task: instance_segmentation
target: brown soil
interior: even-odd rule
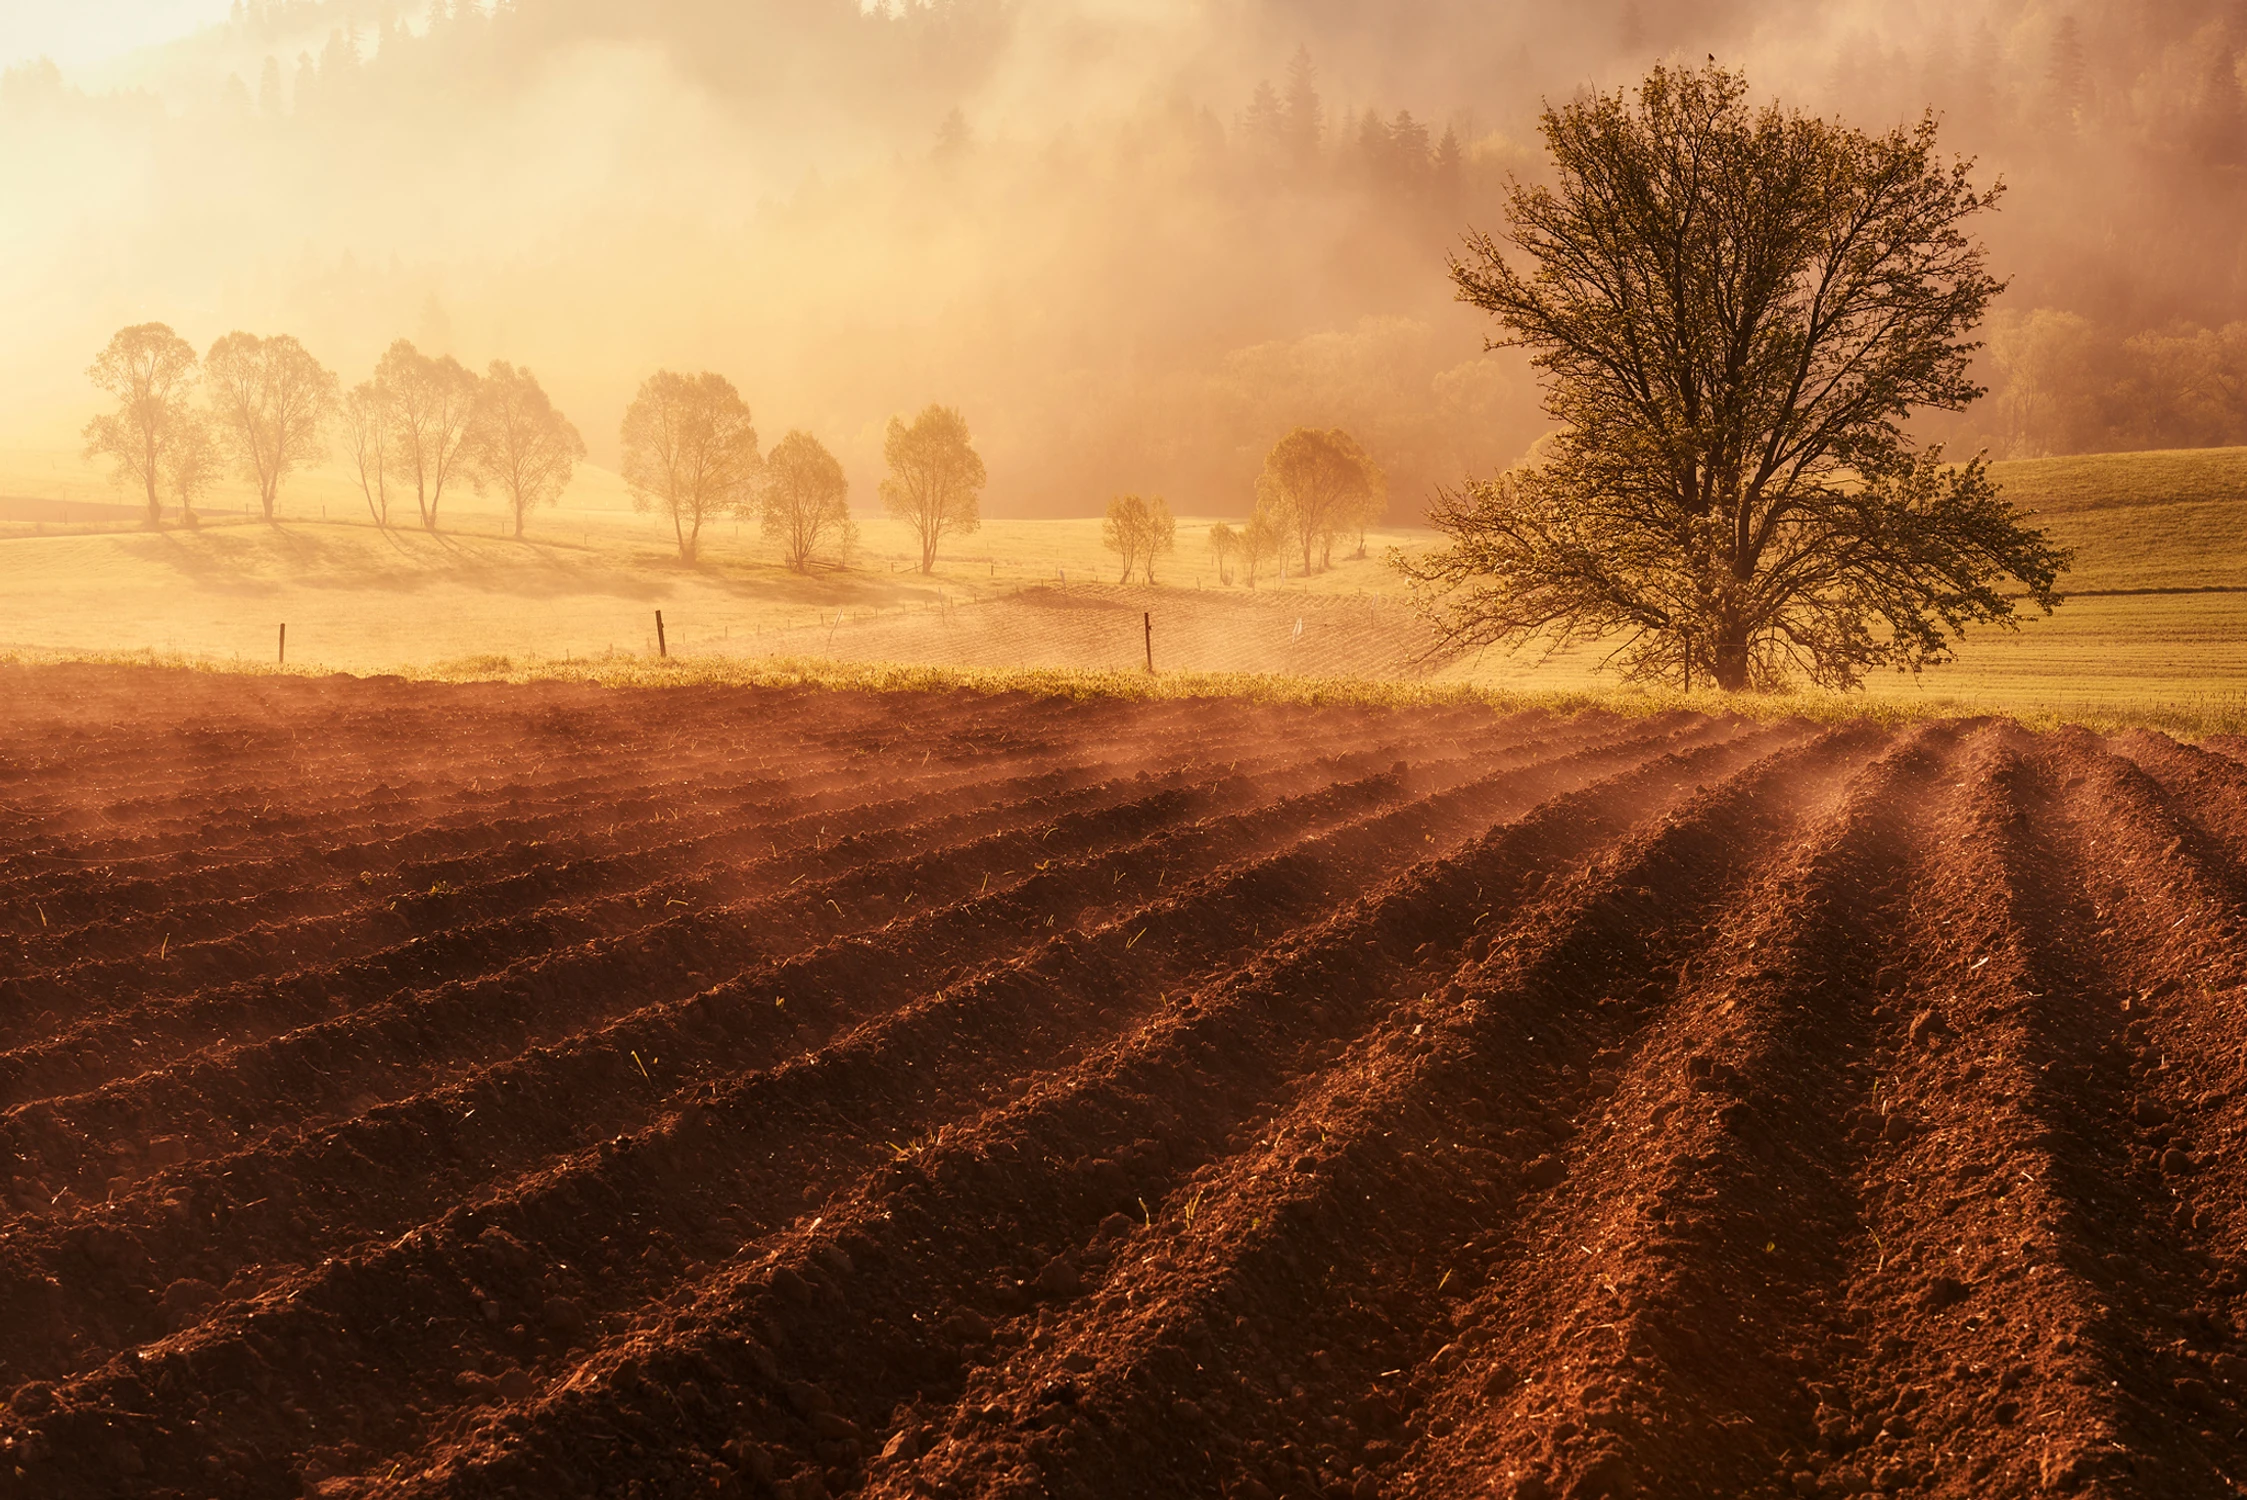
[[[0,670],[0,1496],[1344,1496],[2225,1495],[2247,1470],[2247,981],[2237,932],[2247,885],[2247,767],[2219,749],[1967,721],[1888,730],[1726,721],[778,691],[413,686],[69,668]]]

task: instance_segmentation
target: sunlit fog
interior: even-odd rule
[[[850,0],[247,3],[203,26],[184,0],[13,24],[14,61],[0,90],[0,273],[15,291],[0,366],[1,426],[20,439],[71,437],[93,405],[80,371],[116,326],[161,319],[201,348],[230,329],[292,333],[350,385],[397,336],[477,368],[498,357],[532,367],[586,435],[594,463],[614,465],[618,416],[640,379],[666,364],[723,371],[771,434],[798,425],[823,435],[870,496],[885,420],[940,398],[965,412],[989,462],[993,514],[1093,514],[1117,488],[1159,489],[1185,509],[1240,509],[1272,439],[1299,423],[1348,426],[1387,471],[1394,514],[1412,514],[1433,485],[1513,461],[1543,430],[1534,378],[1518,355],[1483,352],[1487,321],[1453,304],[1443,262],[1467,225],[1494,225],[1507,178],[1543,171],[1534,128],[1543,102],[1630,82],[1663,55],[1742,66],[1757,91],[1874,127],[1938,110],[1945,141],[2011,190],[1984,228],[2008,287],[1985,332],[1987,400],[1944,435],[2010,455],[2247,439],[2247,238],[2242,238],[2242,23],[2229,4],[1783,4],[1383,5],[970,0],[864,8]],[[102,57],[98,31],[171,39]]]

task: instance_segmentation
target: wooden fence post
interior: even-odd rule
[[[1146,669],[1151,674],[1155,671],[1152,656],[1151,633],[1151,611],[1143,613],[1143,626],[1145,634],[1146,656]]]
[[[662,612],[659,608],[655,613],[655,618],[659,650],[659,657],[667,659],[667,643]]]
[[[285,665],[286,655],[286,625],[284,621],[279,625],[278,648],[278,664]]]

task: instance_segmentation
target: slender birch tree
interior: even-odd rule
[[[353,388],[342,400],[343,431],[369,510],[378,528],[388,527],[388,477],[394,460],[393,445],[394,420],[388,392],[379,380],[368,380]]]
[[[425,529],[435,530],[444,488],[463,468],[474,437],[480,391],[477,377],[449,355],[434,357],[420,353],[409,340],[395,341],[378,362],[373,381],[381,389],[390,418],[389,445],[402,474],[412,474],[421,522]]]

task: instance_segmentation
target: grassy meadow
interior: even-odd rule
[[[662,610],[672,652],[734,654],[797,650],[862,625],[1005,599],[1027,588],[1112,584],[1117,560],[1101,548],[1099,520],[986,520],[978,531],[945,541],[935,573],[919,574],[917,540],[891,517],[862,514],[847,568],[790,573],[753,522],[723,521],[704,531],[694,566],[683,565],[667,522],[636,510],[615,474],[586,465],[561,505],[534,513],[520,542],[492,498],[467,490],[445,496],[435,532],[420,528],[411,492],[392,499],[390,528],[377,529],[355,484],[331,469],[296,476],[284,490],[278,525],[247,515],[247,493],[224,489],[201,509],[201,526],[147,531],[105,477],[61,451],[0,449],[0,648],[133,651],[256,662],[271,658],[285,621],[292,660],[357,671],[477,655],[541,660],[655,652],[654,611]],[[1323,595],[1397,591],[1382,558],[1391,546],[1423,544],[1422,536],[1392,529],[1368,537],[1368,555],[1312,577],[1264,586]],[[1161,594],[1191,594],[1218,581],[1202,540],[1212,518],[1182,518],[1176,554],[1156,565]]]
[[[214,495],[200,528],[147,531],[108,480],[65,449],[0,448],[0,650],[29,655],[133,653],[247,666],[272,661],[278,625],[288,623],[291,666],[368,672],[481,662],[483,671],[576,670],[651,656],[659,608],[675,657],[714,664],[890,661],[956,670],[1123,671],[1137,664],[1139,612],[1154,612],[1163,643],[1221,638],[1231,649],[1168,661],[1215,683],[1278,674],[1312,680],[1377,674],[1411,678],[1415,690],[1580,695],[1615,688],[1597,653],[1486,655],[1422,676],[1364,639],[1411,629],[1410,609],[1385,553],[1433,545],[1430,532],[1395,526],[1370,536],[1368,554],[1308,578],[1263,579],[1255,597],[1219,588],[1203,539],[1210,518],[1182,518],[1177,553],[1157,566],[1158,588],[1119,590],[1095,520],[996,520],[947,543],[934,576],[917,573],[914,540],[898,522],[863,513],[849,567],[800,577],[781,568],[753,524],[724,521],[706,533],[697,563],[682,566],[666,524],[634,509],[615,474],[588,465],[561,506],[537,513],[518,542],[492,499],[465,489],[446,498],[437,531],[419,528],[410,493],[393,502],[393,528],[374,528],[355,484],[333,468],[293,479],[276,526],[245,516],[242,491]],[[2053,616],[1969,637],[1954,665],[1921,675],[1876,677],[1858,702],[1881,712],[2007,712],[2038,720],[2143,721],[2188,731],[2247,727],[2247,449],[2035,459],[1994,466],[2009,495],[2077,553],[2068,602]],[[1111,616],[1102,630],[1046,632],[1060,604]]]

